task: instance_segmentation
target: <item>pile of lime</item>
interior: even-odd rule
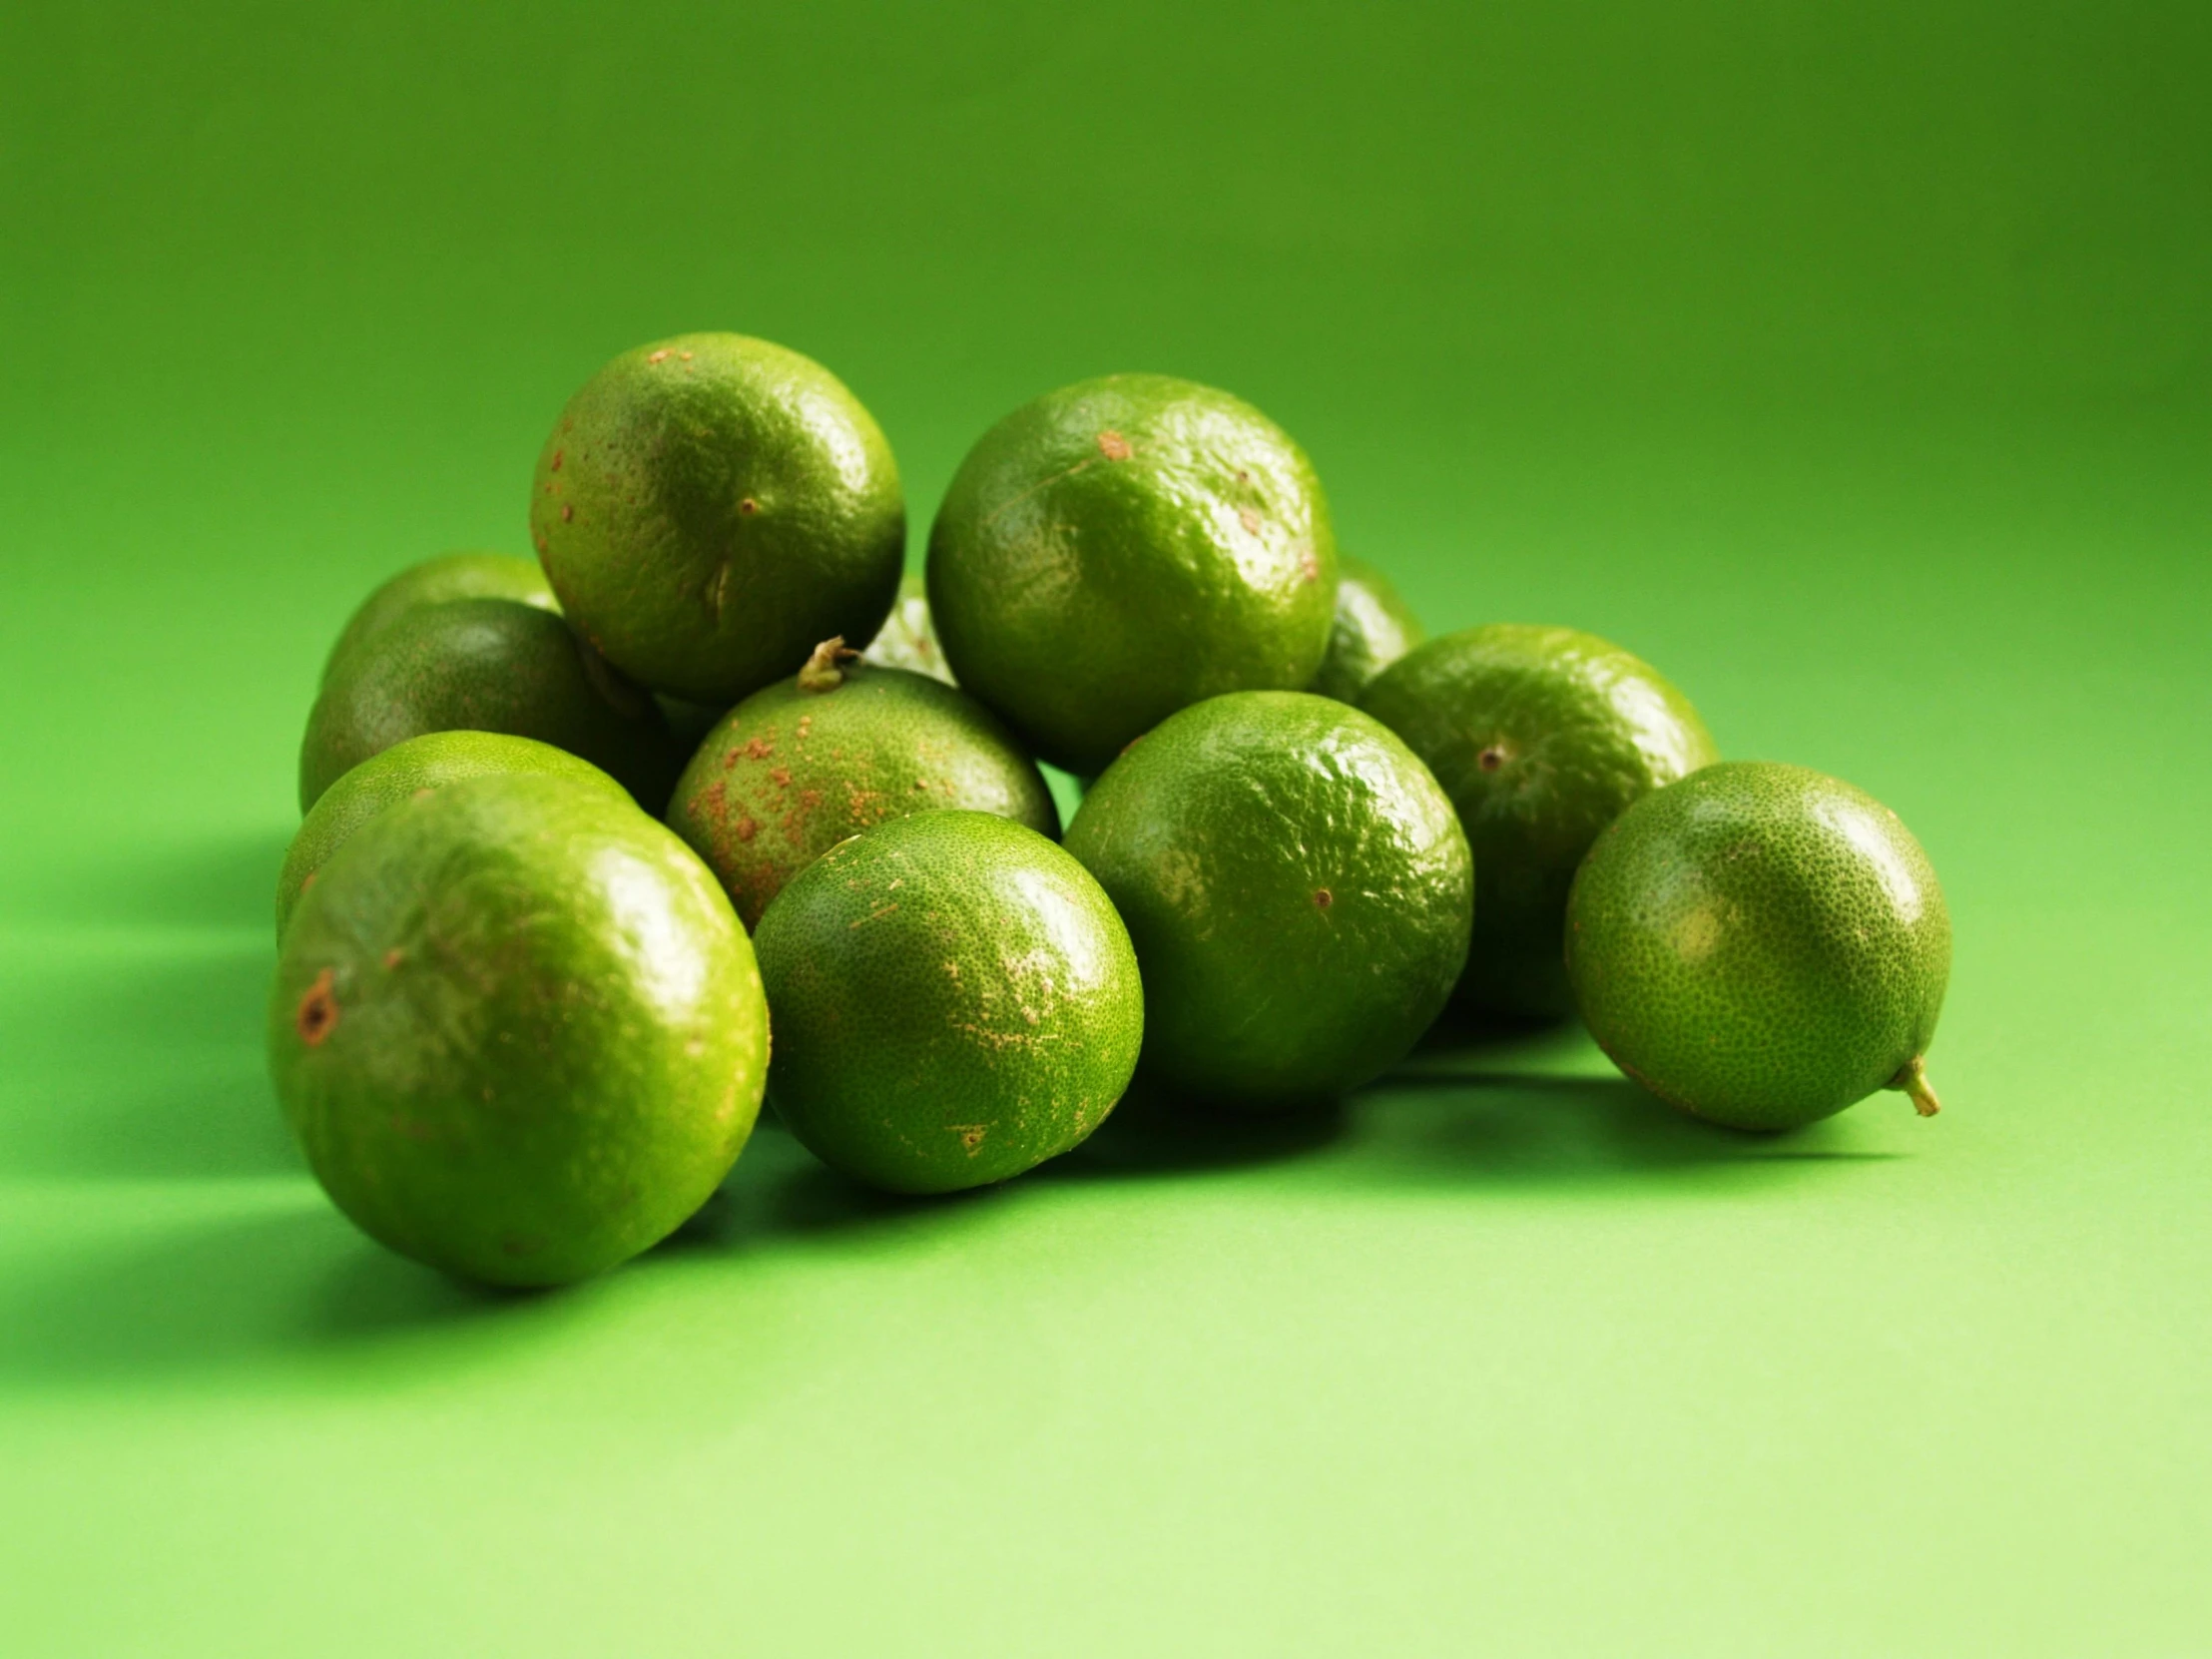
[[[282,1106],[319,1181],[364,1232],[417,1260],[491,1284],[556,1285],[617,1265],[680,1227],[730,1173],[765,1103],[828,1166],[887,1191],[936,1194],[1005,1181],[1082,1143],[1139,1076],[1177,1109],[1277,1113],[1352,1091],[1394,1067],[1450,1005],[1485,1021],[1580,1017],[1621,1070],[1674,1107],[1740,1130],[1795,1128],[1888,1087],[1935,1111],[1925,1065],[1948,973],[1948,914],[1928,857],[1892,812],[1843,782],[1790,766],[1724,761],[1690,701],[1645,661],[1574,629],[1491,623],[1429,639],[1383,573],[1341,554],[1315,466],[1286,430],[1229,393],[1162,375],[1111,375],[1044,394],[984,433],[955,474],[929,532],[924,579],[902,578],[906,507],[889,443],[858,399],[817,362],[766,340],[705,332],[627,351],[576,392],[546,439],[529,500],[536,559],[458,552],[404,570],[364,601],[330,653],[299,757],[302,825],[280,875],[268,1045]]]

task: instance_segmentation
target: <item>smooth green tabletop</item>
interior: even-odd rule
[[[1682,1],[1571,6],[139,6],[31,1],[0,8],[0,1641],[7,1655],[2180,1654],[2212,1646],[2212,13],[2201,4]],[[767,1130],[692,1233],[603,1282],[533,1299],[478,1296],[378,1251],[323,1202],[283,1137],[258,1049],[296,743],[324,649],[356,598],[395,567],[452,546],[523,550],[531,461],[562,399],[619,348],[716,326],[787,341],[844,376],[891,436],[920,534],[965,445],[1022,399],[1098,371],[1160,369],[1232,388],[1297,434],[1329,483],[1344,547],[1388,569],[1433,630],[1503,619],[1583,626],[1645,655],[1695,698],[1726,752],[1837,772],[1901,811],[1943,874],[1958,936],[1932,1123],[1889,1095],[1799,1135],[1751,1140],[1682,1122],[1617,1078],[1579,1033],[1439,1041],[1333,1115],[1242,1135],[1115,1119],[1086,1150],[996,1193],[928,1204],[869,1199]]]

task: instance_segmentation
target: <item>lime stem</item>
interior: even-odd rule
[[[860,654],[846,646],[842,637],[837,635],[819,644],[797,676],[798,689],[811,693],[825,693],[835,689],[842,684],[845,677],[838,664],[857,658]]]
[[[1924,1058],[1916,1055],[1887,1086],[1907,1093],[1921,1117],[1932,1117],[1940,1110],[1940,1101],[1927,1077]]]

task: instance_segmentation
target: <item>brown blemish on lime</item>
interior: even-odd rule
[[[745,758],[757,761],[769,758],[775,754],[775,746],[773,741],[756,735],[749,740],[742,752]]]
[[[564,503],[561,509],[561,517],[564,522],[572,521],[574,516],[574,509],[573,504]]]
[[[541,554],[547,551],[549,546],[549,540],[546,534],[541,529],[533,537],[534,543],[537,549]]]
[[[668,358],[672,353],[669,348],[662,348],[649,354],[647,361],[652,364],[657,364]]]
[[[1249,506],[1239,508],[1240,521],[1247,533],[1257,537],[1261,532],[1263,521],[1260,514]],[[1309,580],[1315,574],[1309,569]],[[1312,563],[1311,555],[1308,555],[1308,565]]]
[[[1481,750],[1477,757],[1477,767],[1485,773],[1493,773],[1499,770],[1509,757],[1507,749],[1503,744],[1494,743]]]
[[[565,452],[564,450],[557,449],[552,457],[549,468],[550,471],[558,472],[562,468]]]
[[[741,514],[749,516],[760,511],[759,504],[755,498],[748,496],[742,498],[738,504],[738,508]]]
[[[1301,567],[1305,581],[1309,582],[1318,581],[1319,575],[1319,566],[1318,557],[1312,549],[1308,548],[1303,553],[1301,559]]]
[[[395,946],[385,952],[382,959],[383,966],[387,971],[395,969],[404,961],[404,951],[400,948]]]
[[[789,788],[791,781],[791,774],[788,768],[780,767],[772,769],[770,776],[773,783],[780,788]]]
[[[300,888],[301,897],[319,879],[319,870],[310,871],[303,879]]]
[[[333,990],[333,972],[325,966],[310,985],[298,1004],[295,1025],[301,1040],[312,1048],[325,1040],[338,1022],[339,1012]]]
[[[988,1125],[952,1125],[947,1128],[959,1137],[960,1142],[971,1157],[978,1151],[987,1133]]]
[[[1117,431],[1109,428],[1101,431],[1096,438],[1097,447],[1108,460],[1119,461],[1129,459],[1134,453],[1133,447],[1127,439]]]
[[[1331,889],[1324,887],[1316,890],[1314,897],[1314,901],[1318,908],[1327,909],[1335,902]]]
[[[749,842],[755,838],[759,829],[759,823],[749,814],[742,818],[734,830],[739,841]]]

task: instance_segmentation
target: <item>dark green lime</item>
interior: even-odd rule
[[[1370,1079],[1406,1053],[1443,1005],[1465,959],[1474,886],[1468,846],[1448,800],[1413,753],[1376,720],[1340,702],[1304,693],[1236,693],[1176,713],[1141,739],[1094,783],[1068,830],[1064,844],[1099,880],[1127,923],[1145,976],[1147,1072],[1176,1089],[1234,1104],[1273,1105],[1335,1095]]]
[[[961,463],[931,530],[927,570],[929,606],[956,680],[998,712],[1039,757],[1079,774],[1096,774],[1131,740],[1180,708],[1221,692],[1307,686],[1324,659],[1337,592],[1337,551],[1325,495],[1305,451],[1262,412],[1224,392],[1169,376],[1126,373],[1074,384],[1024,405],[985,434]]]
[[[753,694],[720,722],[699,749],[675,790],[668,821],[716,869],[749,929],[788,880],[838,840],[892,819],[923,811],[961,809],[997,814],[1049,835],[1059,829],[1055,806],[1037,769],[989,710],[951,686],[923,675],[853,660],[833,641],[820,650],[802,674]]]
[[[1937,1108],[1923,1067],[1946,989],[1952,934],[1943,895],[1926,853],[1894,812],[1848,784],[1806,769],[1769,763],[1726,763],[1708,767],[1636,804],[1600,836],[1573,885],[1566,958],[1579,1006],[1596,1040],[1627,1074],[1683,1110],[1742,1129],[1788,1129],[1832,1114],[1883,1088],[1905,1090],[1925,1116]]]
[[[1475,923],[1462,992],[1477,1011],[1521,1017],[1557,1017],[1573,1008],[1563,963],[1563,920],[1567,893],[1580,860],[1598,833],[1634,801],[1717,758],[1711,738],[1687,699],[1645,662],[1605,640],[1569,629],[1500,624],[1468,629],[1420,645],[1375,679],[1362,696],[1361,706],[1398,734],[1432,771],[1458,812],[1473,851],[1476,873]]]
[[[767,1068],[767,1015],[751,946],[713,875],[671,832],[605,789],[560,778],[514,774],[471,779],[393,807],[356,831],[299,901],[284,938],[268,1014],[268,1048],[278,1095],[312,1170],[336,1204],[368,1234],[398,1252],[464,1277],[505,1285],[554,1285],[602,1271],[651,1246],[690,1216],[728,1173],[754,1123]]]
[[[475,598],[508,599],[556,612],[560,607],[536,561],[490,552],[455,552],[430,559],[398,573],[373,591],[351,615],[324,664],[325,683],[339,658],[379,634],[394,621],[421,606]]]
[[[433,731],[472,730],[533,738],[573,753],[611,774],[652,810],[663,805],[679,764],[665,720],[651,698],[604,662],[557,615],[507,599],[472,599],[416,608],[338,661],[310,714],[299,760],[299,795],[303,813],[349,769],[399,743]]]
[[[781,1118],[818,1157],[855,1178],[896,1192],[938,1193],[1005,1180],[1077,1145],[1103,1120],[1130,1081],[1143,1035],[1144,999],[1128,935],[1100,887],[1059,845],[1003,817],[955,810],[895,819],[835,846],[789,882],[762,918],[755,939],[776,1025],[772,1091]]]
[[[1380,673],[1425,639],[1425,632],[1409,607],[1385,575],[1371,564],[1341,555],[1338,597],[1328,651],[1309,691],[1348,702],[1357,702],[1362,691]]]
[[[729,333],[696,333],[637,347],[608,363],[570,399],[541,453],[530,503],[533,540],[569,618],[613,663],[654,691],[723,707],[797,670],[817,642],[828,637],[872,638],[893,601],[903,556],[905,520],[897,469],[881,429],[848,389],[818,362],[772,342]]]

